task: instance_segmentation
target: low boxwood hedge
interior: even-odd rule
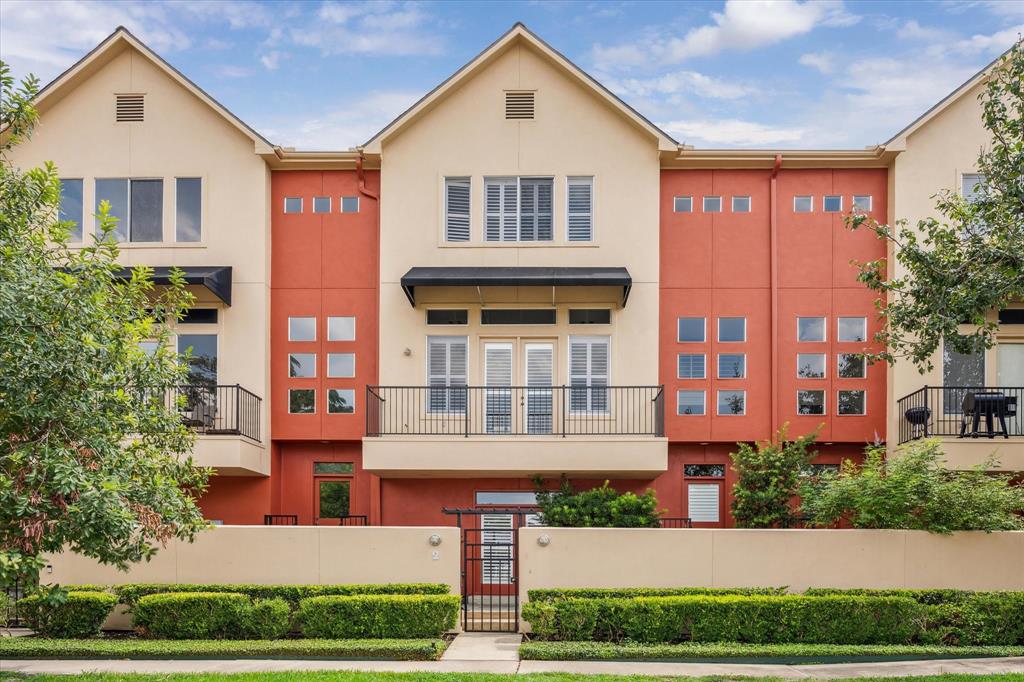
[[[627,587],[623,588],[575,588],[553,589],[533,589],[528,591],[529,602],[552,601],[557,599],[570,598],[597,599],[674,596],[777,595],[786,595],[786,587],[725,588],[711,587],[682,587],[664,588]]]
[[[152,637],[170,639],[271,639],[283,636],[290,628],[290,608],[283,599],[259,600],[255,602],[245,594],[235,593],[189,592],[154,594],[141,597],[134,608],[134,622],[141,634]]]
[[[955,603],[961,603],[977,596],[986,596],[1015,597],[1024,596],[1024,591],[974,591],[955,589],[888,589],[866,588],[808,588],[803,594],[809,596],[825,596],[844,595],[867,596],[898,596],[909,597],[920,603],[928,605],[937,605]]]
[[[400,594],[450,594],[450,587],[445,584],[422,583],[404,584],[397,583],[389,584],[281,585],[233,584],[185,584],[136,583],[110,586],[108,589],[117,595],[121,603],[132,609],[141,597],[152,594],[194,592],[239,593],[244,594],[253,599],[263,600],[277,598],[284,599],[294,610],[302,599],[325,595]]]
[[[330,595],[302,599],[297,616],[304,636],[319,638],[410,638],[437,637],[456,626],[461,598],[457,595],[370,595],[342,596]]]
[[[19,614],[23,616],[33,630],[46,637],[69,638],[78,638],[91,637],[98,634],[101,626],[116,604],[118,599],[113,595],[103,592],[73,591],[67,593],[61,601],[53,602],[41,595],[35,595],[24,598],[18,602]]]
[[[523,606],[523,616],[538,637],[574,641],[586,640],[620,642],[625,640],[649,643],[691,641],[704,642],[727,641],[764,644],[772,643],[900,644],[912,642],[922,629],[924,607],[909,598],[852,596],[810,597],[791,595],[787,596],[692,596],[591,599],[568,598],[547,602],[529,602]]]

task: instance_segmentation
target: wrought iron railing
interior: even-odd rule
[[[662,386],[518,386],[510,387],[451,386],[368,386],[366,393],[366,436],[409,435],[468,436],[568,436],[591,435],[664,436],[664,390]]]
[[[325,526],[368,526],[368,516],[364,515],[350,515],[342,517],[326,518],[314,518],[314,525]]]
[[[292,514],[264,514],[264,525],[287,526],[298,526],[298,515]]]
[[[685,517],[661,517],[659,520],[659,527],[662,528],[674,529],[685,528],[691,528],[693,527],[691,518]]]
[[[239,385],[202,385],[195,384],[176,386],[160,390],[146,391],[146,399],[162,400],[167,407],[178,411],[184,424],[199,433],[214,435],[241,435],[256,441],[260,441],[262,399]]]
[[[1013,436],[1024,436],[1024,414],[1019,410],[1024,401],[1024,387],[946,386],[925,386],[920,389],[898,400],[899,428],[899,444],[905,443],[916,439],[936,436],[1006,438]]]

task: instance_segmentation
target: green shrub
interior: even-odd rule
[[[548,601],[565,598],[598,599],[673,596],[777,595],[786,595],[786,587],[723,588],[711,587],[678,587],[666,588],[627,587],[623,588],[574,588],[552,589],[533,589],[528,591],[529,602]]]
[[[268,640],[281,638],[291,630],[291,614],[292,610],[287,602],[279,597],[274,599],[257,600],[251,604],[242,624],[241,637],[248,639]]]
[[[193,592],[153,594],[141,597],[133,609],[135,626],[144,634],[152,637],[172,639],[240,639],[245,629],[246,618],[252,611],[252,601],[247,595],[234,593]]]
[[[341,596],[331,595],[303,599],[300,604],[298,615],[304,637],[349,639],[354,638],[409,638],[436,637],[456,626],[461,598],[457,595],[373,595]]]
[[[838,588],[808,588],[803,594],[811,596],[849,595],[872,596],[903,596],[908,597],[922,604],[934,605],[965,602],[976,596],[991,596],[1017,598],[1024,597],[1024,591],[974,591],[955,589],[914,589]]]
[[[117,603],[117,598],[112,594],[101,592],[74,591],[66,593],[62,599],[56,595],[50,598],[42,595],[33,595],[18,601],[19,609],[33,630],[46,637],[69,638],[91,637],[97,635],[104,621]]]
[[[180,584],[138,583],[112,586],[111,590],[118,595],[120,602],[131,609],[141,597],[152,594],[197,592],[242,593],[255,600],[264,600],[278,598],[284,599],[294,611],[302,599],[325,595],[396,594],[447,594],[451,591],[448,585],[442,584],[316,585],[267,585],[245,584]]]
[[[524,619],[540,616],[542,635],[568,641],[592,640],[597,641],[675,642],[687,640],[702,642],[886,644],[910,643],[919,633],[924,621],[922,606],[905,597],[836,596],[831,597],[777,596],[698,596],[642,597],[630,599],[586,599],[568,598],[555,601],[541,604],[524,610]]]
[[[928,606],[927,619],[928,641],[954,645],[1009,645],[1024,644],[1024,595],[1017,593],[998,594],[990,593],[973,595],[960,602]]]
[[[641,496],[631,492],[620,493],[609,485],[608,480],[600,487],[578,492],[574,491],[566,477],[562,478],[560,488],[556,491],[549,491],[542,488],[542,480],[538,477],[535,481],[537,488],[537,502],[546,525],[560,527],[645,527],[656,528],[660,526],[660,516],[654,491],[649,489]]]
[[[754,528],[792,527],[798,519],[793,503],[803,480],[802,476],[818,453],[812,449],[819,430],[793,440],[788,439],[786,424],[776,433],[776,439],[753,444],[738,442],[736,452],[730,453],[733,469],[736,473],[736,481],[732,490],[731,510],[737,527]]]

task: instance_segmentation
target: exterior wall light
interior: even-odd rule
[[[442,543],[442,539],[440,535],[436,534],[432,534],[429,538],[429,542],[431,546],[438,546]]]
[[[549,545],[551,540],[550,536],[547,534],[542,534],[537,538],[537,542],[541,547],[545,547]]]

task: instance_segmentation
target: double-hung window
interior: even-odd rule
[[[469,177],[447,177],[445,181],[445,240],[449,242],[468,242],[470,238],[470,208],[471,182]]]
[[[567,240],[571,242],[585,242],[593,240],[593,177],[575,177],[569,176],[567,180]]]
[[[569,340],[570,408],[572,412],[603,413],[608,412],[608,391],[610,367],[610,345],[608,336],[571,336]]]
[[[485,218],[484,222],[485,240],[489,242],[553,241],[553,215],[552,211],[553,189],[553,180],[549,178],[494,177],[485,179]]]
[[[467,362],[467,338],[463,336],[429,336],[428,340],[427,377],[429,386],[428,409],[431,413],[445,412],[463,414],[466,408]]]
[[[112,233],[118,241],[143,242],[160,242],[163,238],[163,181],[159,179],[117,179],[96,179],[96,202],[97,212],[101,202],[106,199],[110,205],[109,215],[119,219]],[[99,232],[99,218],[97,218],[97,232]]]

